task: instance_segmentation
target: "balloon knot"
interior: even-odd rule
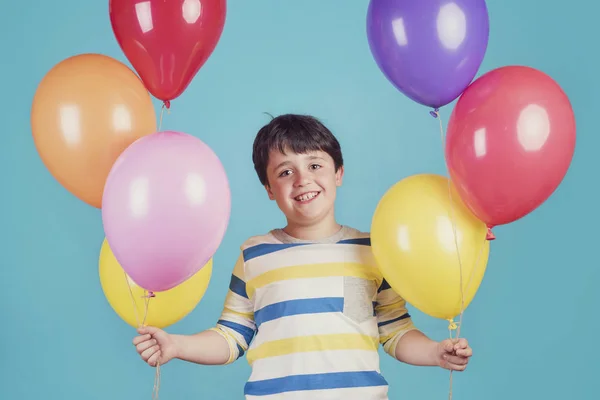
[[[435,109],[429,112],[432,117],[437,118],[439,117],[439,108],[435,108]]]
[[[167,101],[164,101],[164,107],[168,109],[166,110],[169,110],[171,105],[170,101],[169,100],[165,100]]]
[[[451,330],[456,330],[458,328],[458,324],[452,319],[448,319],[449,324],[448,329]]]
[[[156,297],[155,293],[151,292],[153,291],[148,291],[147,295],[146,295],[142,297],[148,298],[152,298]]]
[[[496,239],[496,238],[490,227],[488,227],[487,230],[486,240],[491,241]]]

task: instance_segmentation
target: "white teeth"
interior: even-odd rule
[[[307,201],[317,196],[318,194],[318,192],[309,192],[296,197],[295,200],[300,201]]]

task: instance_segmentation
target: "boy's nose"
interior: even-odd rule
[[[307,175],[305,174],[297,173],[296,176],[295,183],[294,181],[295,186],[300,187],[307,185],[309,183],[309,179]]]

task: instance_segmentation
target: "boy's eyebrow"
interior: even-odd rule
[[[273,170],[276,170],[283,166],[291,164],[290,163],[290,161],[285,161],[283,162],[282,162],[273,168]]]
[[[291,164],[292,163],[288,160],[282,162],[273,168],[274,171],[284,166]],[[308,157],[309,160],[326,160],[322,157],[313,155]]]

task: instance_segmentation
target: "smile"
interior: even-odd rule
[[[304,193],[294,198],[296,201],[303,202],[307,202],[317,197],[320,193],[319,191],[312,191],[314,192],[310,192]]]

